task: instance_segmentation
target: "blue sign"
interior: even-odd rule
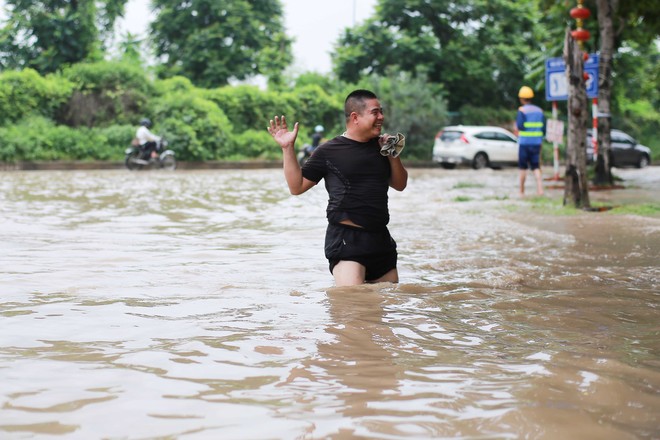
[[[553,101],[568,100],[568,86],[566,76],[566,68],[563,58],[550,58],[546,60],[546,74],[545,78],[546,82],[546,100]],[[588,76],[586,83],[587,96],[590,98],[598,98],[598,54],[590,54],[588,59],[584,62],[584,71]]]

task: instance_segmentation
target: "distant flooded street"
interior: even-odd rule
[[[418,439],[441,438],[484,439],[660,439],[660,217],[604,212],[567,214],[532,208],[535,202],[517,199],[517,170],[432,169],[411,169],[409,187],[402,193],[390,190],[391,232],[398,244],[401,283],[335,289],[323,255],[326,195],[322,186],[298,197],[289,196],[281,169],[129,172],[124,170],[0,172],[0,438],[135,439]],[[590,192],[591,200],[611,205],[660,203],[660,168],[615,170],[628,189]],[[562,199],[563,189],[547,189],[547,198]]]

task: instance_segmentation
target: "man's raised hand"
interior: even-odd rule
[[[298,122],[295,123],[292,131],[288,131],[285,115],[281,115],[281,119],[276,116],[271,120],[268,129],[268,131],[276,142],[280,145],[282,149],[293,148],[298,132],[299,126]]]

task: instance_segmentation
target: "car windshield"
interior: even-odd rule
[[[612,133],[611,138],[612,142],[634,145],[634,143],[631,138],[625,135],[618,133]]]
[[[610,138],[612,143],[626,144],[631,145],[636,145],[637,143],[635,139],[626,134],[622,132],[614,131],[610,131]],[[588,130],[586,135],[587,137],[587,143],[592,142],[593,135],[592,130]]]

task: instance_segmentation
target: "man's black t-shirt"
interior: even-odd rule
[[[318,183],[321,179],[325,179],[325,185],[329,195],[327,210],[328,223],[335,224],[347,219],[367,229],[374,230],[383,228],[389,223],[388,193],[391,170],[387,157],[381,155],[377,137],[365,143],[355,141],[341,135],[319,146],[304,165],[302,171],[304,178]]]

